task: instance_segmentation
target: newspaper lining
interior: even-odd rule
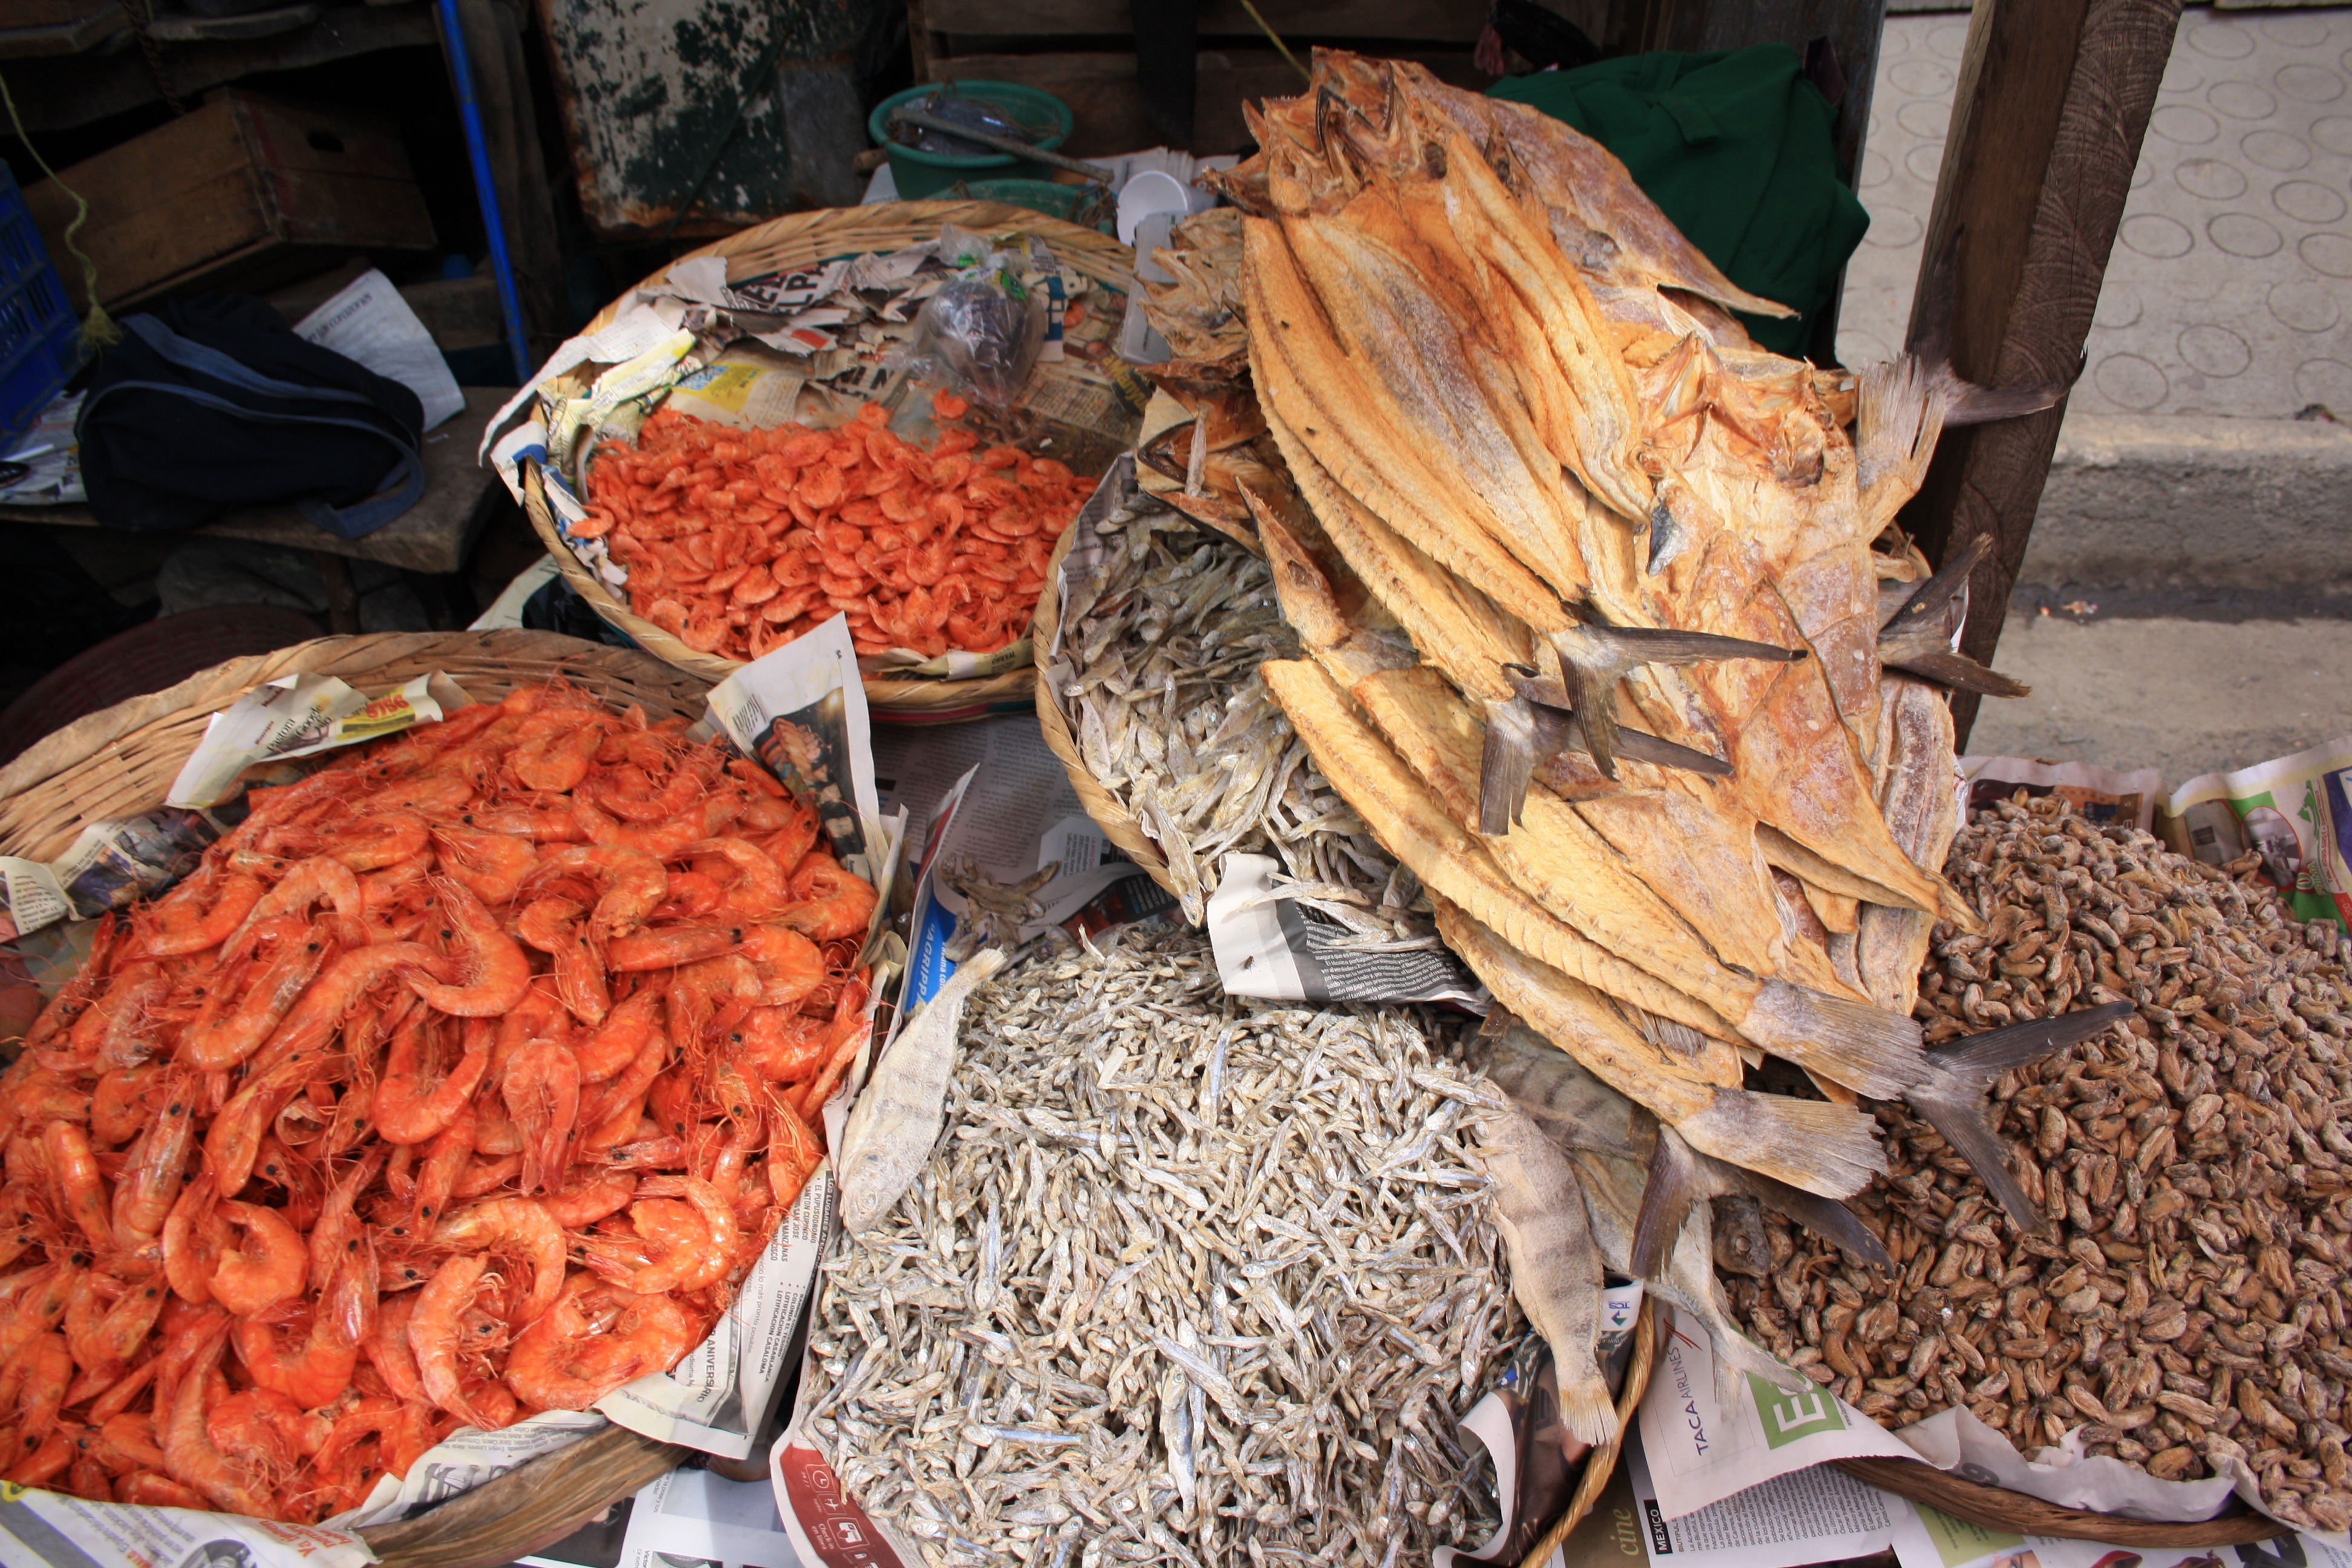
[[[2263,879],[2283,894],[2302,921],[2327,920],[2352,930],[2352,864],[2347,864],[2345,837],[2352,832],[2352,737],[2345,737],[2289,755],[2238,770],[2200,775],[2181,784],[2165,802],[2157,830],[2176,851],[2217,867],[2258,851]]]
[[[336,677],[307,673],[288,675],[256,687],[226,710],[212,714],[205,734],[176,777],[165,799],[169,806],[194,810],[212,806],[234,793],[237,780],[251,767],[272,762],[287,761],[380,738],[424,722],[436,721],[473,702],[452,679],[438,671],[415,678],[394,691],[372,700]]]

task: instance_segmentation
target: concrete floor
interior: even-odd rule
[[[2352,619],[2210,620],[2168,616],[2079,620],[2061,613],[2011,615],[1994,662],[2000,670],[2034,687],[2028,699],[1985,701],[1968,748],[1970,752],[2084,762],[2122,770],[2153,766],[2172,789],[2201,773],[2269,761],[2352,732]]]

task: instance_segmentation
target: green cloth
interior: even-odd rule
[[[1834,111],[1804,74],[1798,54],[1783,45],[1766,45],[1741,50],[1703,54],[1652,53],[1501,80],[1490,95],[1530,105],[1593,138],[1625,163],[1635,181],[1692,242],[1740,288],[1802,311],[1794,321],[1742,316],[1750,335],[1769,351],[1803,356],[1816,313],[1831,303],[1841,270],[1868,227],[1868,213],[1836,172],[1832,135]]]

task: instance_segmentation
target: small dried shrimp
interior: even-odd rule
[[[1055,543],[1095,487],[1057,461],[1003,446],[982,448],[972,431],[950,426],[927,449],[889,432],[886,408],[867,404],[848,425],[824,432],[793,424],[759,431],[718,426],[663,408],[645,422],[635,447],[607,441],[592,457],[587,518],[572,528],[581,537],[603,537],[627,571],[631,609],[703,653],[751,660],[845,612],[860,654],[903,648],[934,658],[951,650],[993,653],[1025,635]],[[964,413],[963,400],[941,393],[932,405],[943,420]],[[187,930],[198,933],[204,921],[190,914]]]
[[[862,1040],[867,981],[846,916],[872,910],[874,893],[818,848],[814,812],[716,749],[557,685],[470,708],[248,798],[249,815],[170,893],[99,926],[89,960],[37,1020],[0,1089],[0,1479],[101,1500],[173,1504],[311,1523],[350,1510],[461,1424],[495,1427],[542,1408],[585,1408],[633,1378],[670,1368],[709,1333],[824,1153],[817,1111]]]

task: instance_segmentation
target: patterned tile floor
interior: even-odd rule
[[[2352,420],[2352,8],[2221,15],[2202,6],[2184,12],[2087,345],[2088,365],[2071,403],[2073,412],[2285,417],[2316,403]],[[1850,268],[1839,329],[1842,355],[1850,364],[1885,358],[1903,338],[1967,27],[1964,14],[1888,17],[1859,189],[1873,226]]]

